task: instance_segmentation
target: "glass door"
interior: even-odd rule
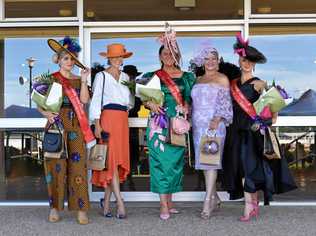
[[[133,56],[123,61],[125,65],[135,65],[139,71],[143,73],[157,70],[160,66],[158,55],[158,50],[160,46],[156,39],[162,33],[158,32],[145,32],[149,29],[144,28],[144,32],[139,32],[143,29],[139,26],[134,33],[128,32],[124,33],[112,32],[107,32],[107,28],[97,28],[85,29],[84,39],[85,45],[85,62],[92,67],[96,65],[101,65],[107,67],[107,61],[99,55],[99,52],[106,51],[106,45],[113,43],[121,43],[125,45],[127,50],[134,52]],[[154,201],[158,200],[158,195],[150,192],[149,157],[145,134],[147,122],[146,114],[141,111],[138,116],[129,119],[130,131],[130,143],[131,147],[130,154],[131,174],[125,182],[121,186],[125,200],[130,201]],[[199,27],[189,29],[194,32],[181,32],[177,33],[177,38],[181,51],[183,59],[182,70],[188,71],[190,60],[201,45],[206,42],[210,43],[217,48],[224,60],[236,63],[238,58],[234,56],[232,46],[235,41],[235,36],[236,32],[241,30],[241,26],[228,28],[223,31],[215,31],[219,28],[205,32],[199,32]],[[175,200],[184,201],[193,201],[202,200],[204,188],[203,175],[194,169],[194,152],[192,142],[192,137],[190,137],[191,145],[186,151],[184,173],[183,192],[175,194]],[[103,195],[104,190],[90,185],[90,196],[92,201],[98,201]],[[224,192],[220,193],[224,198]]]

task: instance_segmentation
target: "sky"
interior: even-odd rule
[[[297,98],[305,91],[309,89],[316,89],[316,35],[283,35],[281,36],[254,36],[250,37],[250,44],[264,53],[268,60],[266,64],[256,66],[255,75],[271,84],[273,79],[286,89],[292,97]],[[52,57],[53,53],[47,44],[47,38],[16,38],[14,39],[5,39],[5,108],[13,104],[23,106],[28,106],[28,82],[24,85],[20,85],[18,81],[19,76],[23,76],[29,79],[29,69],[27,65],[26,59],[30,57],[36,58],[37,60],[33,69],[33,77],[40,74],[48,71],[52,72],[58,70],[58,66],[52,62]],[[133,56],[124,61],[124,65],[131,64],[136,65],[139,71],[144,72],[152,71],[160,68],[158,57],[159,44],[154,37],[148,37],[144,38],[129,38],[125,39],[121,38],[109,39],[93,39],[91,45],[91,63],[98,62],[106,65],[106,60],[97,53],[106,50],[106,45],[115,42],[124,44],[127,50],[133,52]],[[189,62],[203,44],[207,43],[218,49],[221,56],[227,61],[237,64],[238,56],[233,53],[232,45],[235,41],[235,37],[230,36],[228,37],[178,37],[178,41],[181,51],[183,59],[182,70],[188,70]],[[79,72],[76,68],[75,72]]]

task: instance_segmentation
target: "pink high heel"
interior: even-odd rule
[[[170,217],[169,209],[167,213],[162,213],[162,208],[166,207],[168,210],[168,206],[162,205],[161,203],[160,215],[160,219],[163,220],[168,220]]]
[[[248,203],[249,204],[251,204],[253,208],[249,213],[248,215],[241,216],[239,219],[239,221],[244,222],[248,222],[253,218],[257,219],[259,215],[259,208],[257,204],[257,200],[256,202],[252,202]],[[245,203],[247,204],[247,202]]]

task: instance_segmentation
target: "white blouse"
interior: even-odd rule
[[[118,81],[109,73],[105,71],[96,74],[96,76],[93,85],[93,96],[89,108],[89,117],[91,121],[93,121],[100,118],[101,112],[103,106],[111,103],[118,104],[123,106],[127,106],[130,110],[134,105],[134,99],[127,86],[122,84],[123,81],[129,81],[129,77],[126,73],[122,72],[120,73],[120,77]],[[102,73],[104,73],[105,81],[104,86],[103,103],[101,107],[101,99],[103,83],[103,77]]]

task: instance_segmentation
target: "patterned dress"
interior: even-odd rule
[[[233,113],[232,109],[232,105],[229,88],[226,88],[219,85],[213,84],[199,83],[201,84],[195,84],[193,88],[191,93],[192,99],[192,119],[193,133],[195,156],[195,168],[197,169],[204,170],[221,169],[221,164],[218,166],[206,165],[200,164],[200,142],[203,135],[205,134],[209,127],[210,121],[215,117],[220,117],[224,120],[220,122],[218,127],[216,131],[216,137],[221,137],[220,149],[222,154],[225,140],[226,132],[226,126],[232,122]]]
[[[150,119],[146,134],[147,134],[147,142],[149,150],[150,166],[150,187],[152,192],[163,194],[167,194],[182,191],[184,157],[185,149],[184,147],[176,146],[166,143],[165,140],[169,129],[153,128],[153,119]],[[184,72],[182,77],[173,79],[179,88],[185,102],[190,103],[190,96],[192,87],[195,81],[195,77],[192,73]],[[177,116],[175,108],[177,104],[174,98],[167,87],[161,82],[161,88],[164,95],[164,107],[167,109],[166,113],[169,118]],[[153,77],[154,72],[144,74],[144,77]]]
[[[88,184],[87,177],[86,154],[85,145],[82,133],[79,126],[79,122],[68,98],[64,94],[62,107],[59,113],[63,123],[68,153],[68,159],[64,158],[58,159],[46,159],[44,164],[47,184],[48,188],[49,203],[51,208],[54,208],[61,211],[64,208],[65,186],[67,186],[68,206],[69,210],[77,210],[87,211],[89,207]],[[81,84],[80,79],[73,79],[69,81],[72,87],[76,89],[78,96],[80,93],[80,88]]]

